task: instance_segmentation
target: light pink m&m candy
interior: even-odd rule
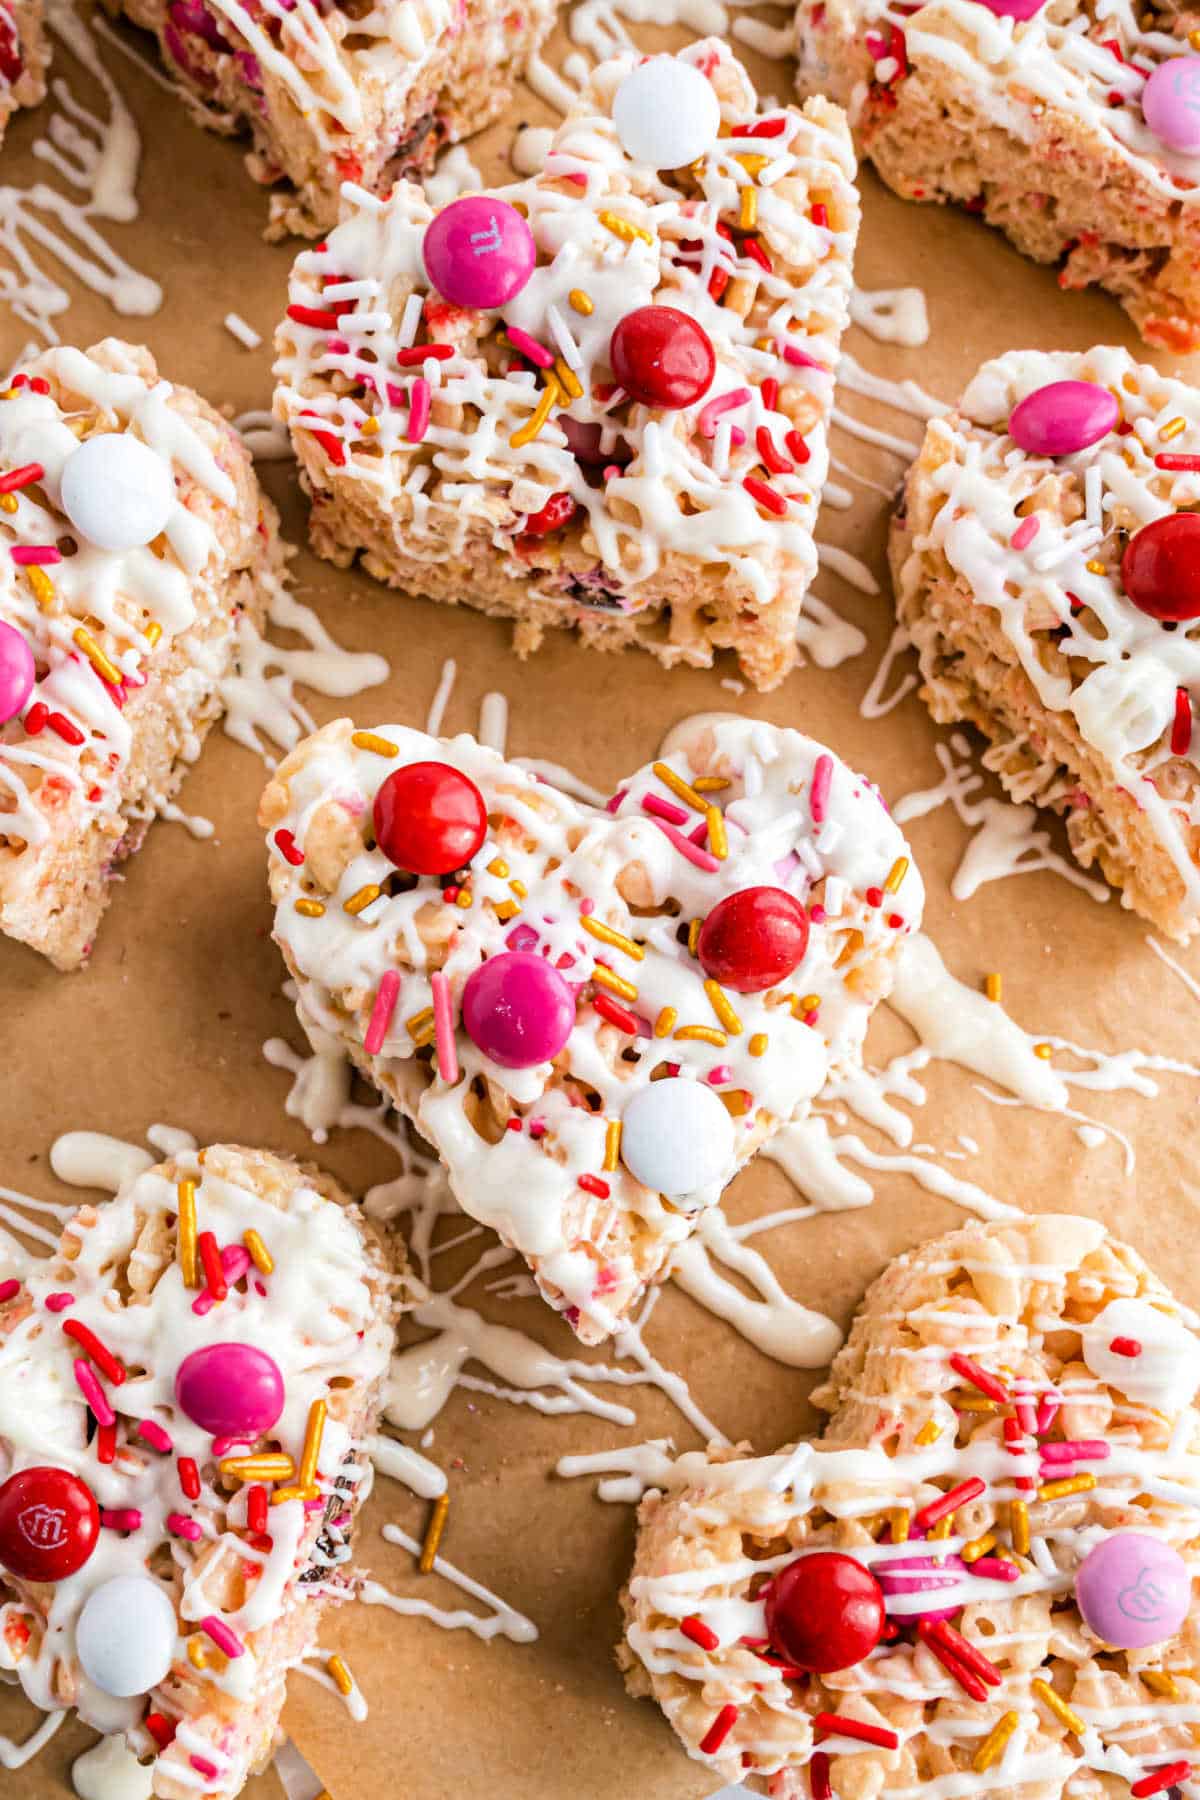
[[[563,976],[543,957],[523,950],[495,955],[473,972],[462,993],[463,1026],[476,1046],[504,1068],[527,1068],[552,1059],[565,1045],[575,1020],[575,1000]]]
[[[1080,1612],[1090,1629],[1106,1643],[1119,1648],[1145,1648],[1175,1636],[1188,1616],[1191,1597],[1191,1578],[1188,1566],[1177,1550],[1163,1540],[1133,1531],[1117,1531],[1104,1539],[1087,1554],[1076,1573],[1076,1597]]]
[[[0,724],[6,723],[23,709],[32,691],[36,676],[35,662],[31,648],[23,635],[7,623],[0,621]]]
[[[268,1430],[278,1421],[284,1407],[284,1381],[277,1363],[264,1351],[243,1343],[226,1342],[207,1346],[188,1355],[178,1368],[175,1384],[176,1400],[185,1415],[212,1436],[252,1440]]]
[[[1183,153],[1200,153],[1200,55],[1170,57],[1155,68],[1146,82],[1142,92],[1143,115],[1149,128],[1162,143]]]
[[[1108,389],[1089,381],[1064,380],[1047,384],[1029,394],[1013,409],[1008,425],[1009,433],[1021,449],[1032,455],[1057,456],[1067,455],[1089,447],[1112,430],[1120,420],[1117,402]]]
[[[527,285],[537,260],[534,239],[527,221],[510,204],[489,195],[470,195],[456,200],[439,212],[425,232],[422,249],[426,273],[437,291],[452,304],[480,309],[501,307]]]

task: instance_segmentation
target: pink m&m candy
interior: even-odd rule
[[[1142,92],[1142,106],[1146,124],[1162,143],[1183,153],[1200,153],[1200,55],[1170,57],[1156,67],[1147,80]]]
[[[23,635],[7,623],[0,621],[0,725],[22,712],[35,683],[36,671],[32,650]]]
[[[1013,410],[1009,420],[1009,433],[1020,448],[1031,455],[1062,456],[1079,451],[1095,443],[1115,427],[1119,419],[1118,403],[1108,389],[1089,381],[1065,380],[1047,384],[1026,396]]]
[[[1101,1640],[1115,1647],[1141,1649],[1175,1636],[1189,1613],[1192,1579],[1186,1562],[1174,1548],[1157,1538],[1133,1531],[1116,1531],[1089,1551],[1075,1574],[1076,1602],[1086,1623]]]
[[[510,204],[489,195],[470,195],[449,203],[433,220],[423,236],[423,256],[427,276],[440,294],[455,305],[481,309],[501,307],[527,285],[536,262],[536,246],[528,223]]]
[[[510,951],[494,956],[475,970],[466,983],[462,999],[462,1022],[473,1043],[494,1061],[507,1068],[528,1068],[553,1058],[565,1045],[575,1019],[575,999],[563,976],[541,956],[525,951]]]
[[[212,1436],[251,1440],[270,1430],[282,1413],[285,1394],[282,1373],[268,1353],[247,1344],[228,1342],[204,1347],[187,1356],[176,1371],[175,1395],[183,1414]]]
[[[1018,22],[1023,22],[1035,16],[1045,3],[1045,0],[977,0],[997,17],[1011,18]]]

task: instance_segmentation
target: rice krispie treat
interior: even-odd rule
[[[219,1146],[179,1155],[134,1177],[109,1204],[83,1206],[67,1224],[57,1253],[20,1277],[0,1281],[0,1663],[44,1711],[74,1707],[85,1722],[105,1733],[123,1733],[139,1758],[153,1756],[152,1792],[163,1800],[231,1800],[274,1753],[288,1670],[315,1646],[325,1598],[347,1588],[350,1527],[369,1469],[363,1443],[375,1426],[392,1343],[393,1276],[370,1227],[329,1178],[268,1153]]]
[[[857,1065],[872,1007],[889,989],[900,943],[919,926],[924,891],[905,842],[873,787],[807,737],[750,720],[695,720],[669,755],[624,780],[603,811],[570,799],[466,736],[443,741],[395,724],[361,732],[344,719],[321,730],[286,757],[262,798],[277,940],[296,984],[299,1020],[314,1038],[337,1041],[441,1154],[457,1201],[526,1259],[543,1295],[589,1344],[618,1330],[739,1167],[789,1118],[806,1110],[832,1071]]]
[[[252,141],[245,163],[254,180],[272,188],[268,238],[293,232],[316,237],[336,223],[344,181],[384,194],[398,178],[428,174],[440,149],[478,131],[503,112],[526,65],[553,26],[553,0],[521,0],[514,6],[491,0],[389,0],[375,7],[352,0],[103,0],[108,11],[156,34],[165,61],[199,123],[224,134],[245,133]]]
[[[369,572],[397,588],[515,619],[518,650],[536,649],[548,625],[576,626],[589,643],[609,649],[640,641],[666,664],[710,665],[716,648],[731,647],[757,687],[774,687],[796,662],[795,626],[817,565],[812,530],[828,465],[827,430],[859,217],[854,161],[843,113],[824,101],[763,109],[744,71],[722,42],[711,40],[644,61],[632,52],[598,67],[577,111],[558,128],[542,170],[528,180],[433,208],[417,186],[402,181],[385,202],[356,194],[327,243],[297,258],[278,344],[276,411],[288,424],[311,498],[313,548],[342,567],[360,555]]]
[[[113,866],[137,848],[155,812],[174,794],[221,708],[219,684],[237,663],[239,619],[260,623],[284,562],[275,511],[259,487],[249,455],[237,433],[199,395],[161,379],[149,351],[109,339],[88,350],[52,348],[30,362],[0,399],[0,930],[40,951],[62,970],[83,963],[107,902]]]
[[[33,107],[44,98],[46,90],[45,71],[51,55],[44,25],[42,0],[0,0],[0,143],[12,114],[19,108]]]
[[[992,741],[984,757],[1015,800],[1045,804],[1063,815],[1072,848],[1082,865],[1098,864],[1129,906],[1181,942],[1200,926],[1200,740],[1192,721],[1200,693],[1200,457],[1200,394],[1112,347],[1083,354],[1012,352],[985,365],[970,383],[955,414],[931,421],[893,526],[890,549],[898,612],[918,651],[928,707],[939,722],[971,721]]]
[[[762,1458],[719,1449],[679,1459],[676,1485],[643,1501],[634,1571],[623,1600],[627,1635],[618,1653],[631,1692],[656,1698],[688,1751],[721,1779],[780,1800],[1001,1795],[1040,1800],[1191,1792],[1200,1692],[1200,1624],[1191,1597],[1200,1562],[1200,1345],[1195,1322],[1135,1253],[1087,1218],[1047,1215],[966,1228],[903,1257],[875,1283],[817,1401],[833,1413],[823,1438]]]
[[[933,0],[925,4],[893,4],[888,0],[799,0],[796,21],[800,91],[828,93],[848,107],[859,148],[890,186],[907,199],[958,203],[1003,230],[1018,249],[1041,263],[1059,263],[1062,288],[1102,285],[1122,303],[1147,341],[1180,354],[1200,347],[1200,54],[1197,16],[1186,8],[1121,0],[1098,6],[1067,0]]]

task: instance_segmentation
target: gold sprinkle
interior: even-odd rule
[[[707,814],[710,805],[696,790],[664,762],[657,762],[652,765],[652,772],[676,797],[691,809],[701,814]]]
[[[757,190],[751,186],[745,186],[740,190],[738,228],[743,232],[753,232],[757,225]]]
[[[378,734],[368,731],[357,731],[352,734],[351,742],[354,747],[371,752],[387,758],[394,758],[398,753],[398,746]]]
[[[360,428],[361,435],[370,436],[380,433],[380,423],[378,418],[372,415],[367,417],[363,422]]]
[[[1033,1053],[1041,1060],[1048,1061],[1052,1058],[1053,1052],[1053,1048],[1049,1043],[1043,1042],[1033,1046]]]
[[[364,911],[380,897],[382,890],[378,884],[365,884],[343,903],[343,910],[348,914],[356,916]]]
[[[590,316],[594,311],[594,303],[589,295],[582,289],[577,288],[570,290],[568,296],[569,303],[574,311],[585,317]]]
[[[353,1691],[355,1685],[347,1665],[340,1655],[335,1654],[328,1659],[327,1669],[339,1692],[344,1696],[349,1696]]]
[[[294,903],[294,910],[303,917],[318,918],[324,915],[326,909],[323,903],[309,898],[299,898]]]
[[[582,385],[575,373],[561,357],[554,362],[554,373],[560,385],[570,399],[575,400],[581,398],[583,393]]]
[[[602,1168],[604,1172],[613,1172],[618,1168],[622,1129],[622,1123],[618,1118],[606,1122],[605,1137],[605,1148]]]
[[[101,677],[112,686],[120,687],[124,678],[122,672],[112,661],[101,647],[83,626],[76,628],[72,635],[73,641],[88,659]]]
[[[583,929],[591,936],[620,950],[638,962],[644,960],[645,952],[644,947],[591,915],[583,915],[580,921]]]
[[[954,1520],[954,1515],[947,1515],[937,1521],[927,1534],[928,1539],[946,1539],[950,1536]]]
[[[195,1290],[200,1285],[198,1270],[197,1249],[196,1180],[186,1177],[177,1184],[177,1244],[184,1287]]]
[[[821,1004],[821,996],[813,992],[799,999],[799,1007],[802,1012],[818,1011]]]
[[[163,626],[157,621],[151,621],[144,627],[143,636],[151,647],[156,647],[162,636]]]
[[[266,1453],[241,1457],[224,1458],[217,1464],[221,1475],[248,1482],[267,1482],[291,1480],[295,1474],[295,1466],[292,1458],[285,1454]]]
[[[519,899],[527,898],[528,890],[523,882],[517,879],[514,879],[509,882],[510,891]]]
[[[915,1437],[915,1443],[921,1447],[926,1447],[936,1442],[941,1435],[943,1429],[931,1419],[925,1422]]]
[[[1038,1499],[1042,1501],[1053,1500],[1092,1490],[1098,1485],[1095,1474],[1087,1473],[1045,1483],[1038,1490]]]
[[[1014,1550],[1021,1556],[1029,1555],[1030,1546],[1030,1529],[1027,1503],[1023,1500],[1014,1497],[1009,1503],[1008,1514],[1009,1532]]]
[[[497,918],[502,922],[508,922],[520,912],[520,907],[515,900],[507,899],[493,903],[493,910]]]
[[[25,573],[41,610],[46,611],[54,604],[56,597],[54,585],[41,566],[29,565],[25,569]]]
[[[528,421],[509,437],[510,448],[519,449],[536,439],[547,422],[554,407],[562,396],[557,380],[551,376],[540,394],[536,408]]]
[[[692,784],[696,792],[713,792],[725,790],[731,785],[729,778],[718,776],[701,776],[695,778]]]
[[[906,876],[910,865],[907,857],[900,856],[894,862],[883,884],[886,892],[894,894],[898,891]]]
[[[899,1506],[890,1510],[888,1517],[892,1544],[908,1542],[911,1524],[911,1517],[910,1508]]]
[[[728,1089],[719,1093],[718,1097],[722,1102],[731,1116],[736,1118],[744,1116],[750,1109],[750,1098],[744,1089]]]
[[[1160,441],[1169,441],[1180,435],[1186,428],[1186,420],[1181,416],[1176,416],[1160,427],[1157,435]]]
[[[189,1661],[196,1670],[205,1670],[208,1666],[208,1657],[205,1647],[198,1633],[189,1637],[187,1645],[187,1653]]]
[[[697,946],[703,923],[701,919],[697,918],[690,921],[688,929],[687,946],[689,954],[694,957],[697,951]]]
[[[1101,577],[1107,573],[1107,565],[1101,560],[1095,559],[1091,559],[1086,562],[1085,566],[1088,571]]]
[[[443,1533],[450,1502],[449,1492],[444,1492],[436,1500],[420,1553],[418,1566],[421,1573],[427,1574],[432,1571]]]
[[[320,1491],[317,1486],[297,1484],[278,1488],[271,1495],[271,1506],[283,1505],[296,1500],[305,1502],[320,1498]]]
[[[768,1047],[768,1036],[764,1033],[756,1033],[749,1038],[748,1048],[750,1055],[757,1058],[765,1054]]]
[[[988,1769],[998,1760],[1006,1745],[1019,1723],[1019,1714],[1014,1710],[1005,1713],[979,1748],[974,1757],[972,1766],[975,1771],[982,1773]]]
[[[18,509],[18,502],[16,494],[12,493],[6,493],[0,496],[0,510],[10,514],[15,513]]]
[[[717,807],[711,805],[707,810],[706,818],[708,830],[708,847],[712,855],[722,861],[728,857],[728,842],[724,817]]]
[[[473,902],[473,896],[471,892],[468,888],[464,887],[459,890],[454,905],[463,910],[469,909]]]
[[[761,153],[742,152],[735,155],[733,159],[751,178],[755,178],[767,167],[769,158]]]
[[[993,1400],[982,1397],[968,1396],[958,1400],[958,1410],[962,1412],[975,1413],[993,1413],[997,1411],[997,1403]]]
[[[703,1025],[685,1025],[675,1030],[673,1034],[675,1040],[684,1041],[703,1041],[719,1047],[726,1047],[727,1039],[725,1032]]]
[[[593,968],[592,978],[596,985],[607,989],[611,992],[628,1001],[637,1001],[638,991],[636,986],[623,977],[617,975],[603,964],[597,963]]]
[[[624,242],[632,242],[635,238],[653,246],[654,239],[651,233],[643,227],[623,218],[606,208],[597,214],[598,222]]]
[[[299,1471],[299,1485],[306,1487],[311,1486],[315,1483],[327,1412],[326,1402],[319,1398],[312,1402],[309,1411]]]
[[[1086,1728],[1083,1721],[1044,1679],[1036,1678],[1031,1683],[1031,1688],[1034,1694],[1052,1714],[1077,1735],[1082,1736]]]
[[[1200,52],[1200,29],[1196,29],[1188,33],[1188,41],[1190,46],[1195,50]]]
[[[964,1545],[960,1553],[962,1560],[970,1564],[984,1556],[996,1546],[996,1538],[994,1533],[988,1532]]]
[[[497,855],[487,866],[487,872],[500,879],[507,879],[510,874],[510,865],[502,858]]]
[[[669,1036],[675,1025],[678,1016],[676,1008],[664,1006],[657,1016],[654,1027],[654,1036],[660,1040]]]
[[[273,1273],[275,1265],[263,1239],[257,1230],[250,1228],[243,1233],[243,1244],[250,1256],[255,1267],[265,1276]]]
[[[1003,984],[1002,975],[996,972],[987,974],[985,981],[985,993],[988,1000],[999,1004],[1002,998]]]
[[[406,1027],[411,1037],[416,1038],[433,1025],[433,1007],[428,1007],[413,1015],[406,1022]]]
[[[855,929],[850,931],[834,965],[835,968],[840,968],[853,958],[863,947],[865,940],[862,931]]]
[[[1172,1675],[1168,1671],[1142,1669],[1138,1672],[1143,1683],[1151,1692],[1168,1699],[1177,1700],[1181,1698],[1180,1691]]]
[[[715,979],[705,979],[704,990],[716,1016],[726,1031],[732,1036],[740,1035],[743,1029],[742,1022],[720,984]]]

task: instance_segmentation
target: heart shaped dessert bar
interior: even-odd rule
[[[857,1062],[872,1008],[888,989],[899,944],[920,923],[923,889],[904,840],[872,786],[806,736],[760,723],[712,714],[674,733],[672,752],[622,783],[604,810],[577,802],[465,736],[446,742],[398,725],[358,732],[348,720],[329,725],[291,753],[265,791],[259,817],[269,836],[276,937],[296,983],[299,1018],[314,1042],[337,1041],[440,1153],[459,1204],[525,1257],[544,1296],[588,1343],[614,1332],[729,1180],[779,1126],[812,1101],[833,1069]]]
[[[732,1450],[681,1458],[679,1489],[644,1500],[620,1658],[632,1693],[656,1697],[689,1752],[722,1777],[783,1800],[915,1795],[1148,1796],[1189,1781],[1200,1701],[1192,1580],[1200,1565],[1200,1343],[1195,1322],[1134,1252],[1088,1218],[1044,1215],[960,1230],[899,1259],[872,1287],[817,1402],[833,1414],[822,1439],[757,1459]]]
[[[33,1703],[49,1712],[71,1707],[105,1734],[124,1732],[136,1755],[154,1755],[153,1792],[164,1800],[230,1800],[274,1752],[288,1669],[315,1645],[324,1596],[345,1583],[349,1536],[390,1354],[394,1277],[365,1220],[328,1178],[266,1153],[222,1146],[173,1158],[136,1176],[108,1204],[83,1206],[67,1224],[58,1251],[23,1276],[0,1280],[0,1670],[13,1671]]]

